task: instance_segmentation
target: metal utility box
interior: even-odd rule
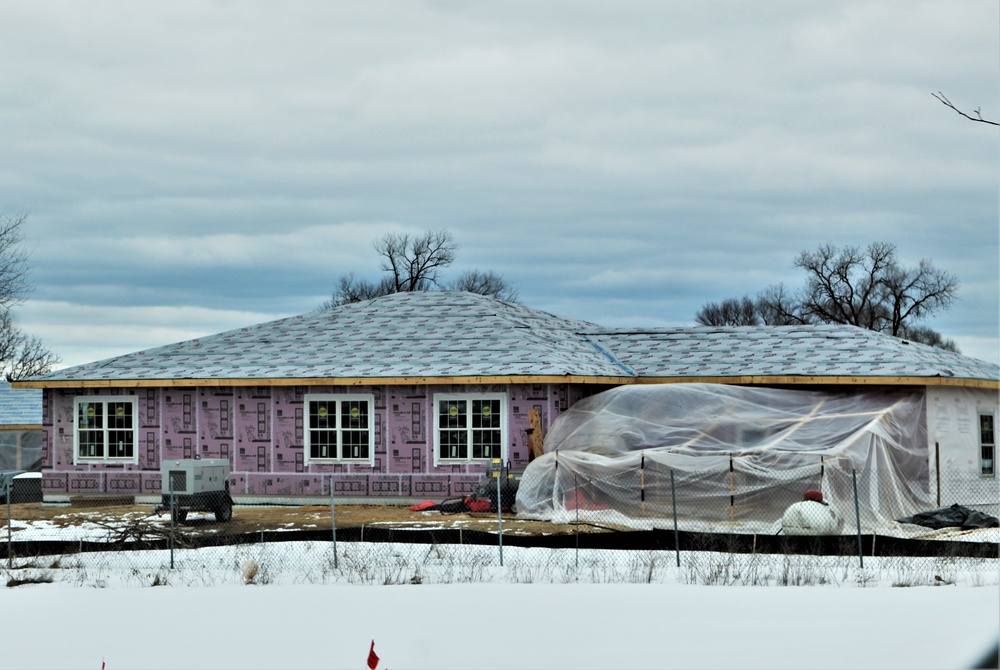
[[[214,513],[217,521],[226,522],[231,520],[233,503],[229,491],[230,463],[225,459],[185,459],[163,462],[161,467],[162,487],[162,503],[156,511],[172,511],[175,522],[184,522],[189,511],[205,511]]]
[[[37,472],[26,472],[20,471],[0,471],[0,503],[9,501],[14,504],[21,503],[32,503],[43,502],[42,485],[42,474]]]

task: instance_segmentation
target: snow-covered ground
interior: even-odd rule
[[[496,547],[339,543],[336,568],[329,543],[290,543],[178,551],[171,570],[169,552],[122,552],[15,561],[12,571],[3,563],[4,579],[53,580],[7,588],[1,597],[5,613],[0,667],[27,668],[186,668],[364,668],[371,640],[384,668],[969,668],[1000,635],[1000,575],[997,560],[866,558],[863,570],[856,558],[756,556],[687,552],[677,568],[672,552],[621,552],[504,548],[504,567],[499,567]]]

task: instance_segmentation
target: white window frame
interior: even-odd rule
[[[983,477],[992,478],[996,477],[997,452],[996,447],[996,417],[994,413],[990,412],[981,412],[978,414],[977,429],[979,452],[980,475]],[[992,425],[992,442],[984,440],[983,421],[983,417],[990,417]],[[987,448],[991,449],[992,455],[990,462],[989,471],[986,471],[986,466],[987,460],[984,453]]]
[[[119,463],[128,463],[137,464],[139,447],[138,442],[139,429],[138,396],[112,395],[97,395],[93,396],[78,396],[73,399],[73,444],[74,464]],[[124,403],[131,404],[131,410],[132,424],[130,428],[110,427],[108,419],[108,403]],[[98,431],[102,432],[103,454],[99,456],[81,455],[80,435],[81,431]],[[131,455],[123,457],[109,456],[109,436],[110,432],[123,432],[131,434]],[[103,406],[101,414],[104,419],[100,428],[80,428],[80,417],[81,405],[93,405],[99,404]]]
[[[304,456],[304,464],[316,463],[325,463],[364,464],[374,467],[376,419],[374,394],[304,394],[304,400],[305,406],[303,414]],[[341,425],[341,406],[342,402],[367,402],[369,422],[366,429],[368,433],[368,456],[360,458],[342,458],[344,430],[350,430]],[[311,406],[312,402],[337,402],[337,408],[335,415],[336,419],[333,427],[327,429],[336,432],[336,457],[312,457],[312,444],[313,428],[311,428]]]
[[[472,463],[489,463],[495,458],[506,459],[508,434],[508,422],[507,399],[506,394],[500,393],[461,393],[457,394],[434,394],[432,398],[433,430],[433,452],[435,465],[450,465]],[[500,447],[500,455],[486,458],[473,458],[473,432],[477,429],[472,426],[472,422],[468,421],[464,429],[465,435],[466,457],[446,458],[441,454],[441,432],[448,429],[441,426],[439,407],[439,402],[456,402],[465,403],[466,416],[472,417],[472,403],[477,400],[488,401],[499,401],[500,405],[499,415]]]

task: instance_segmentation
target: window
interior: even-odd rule
[[[126,461],[137,462],[135,445],[137,432],[137,396],[83,396],[75,399],[74,404],[75,424],[74,429],[75,451],[76,461],[83,462],[106,461]]]
[[[435,411],[435,452],[438,461],[453,461],[489,460],[502,457],[505,438],[506,397],[500,394],[480,395],[434,395]]]
[[[372,409],[374,405],[374,395],[306,395],[305,461],[326,461],[374,463],[374,437]]]
[[[979,414],[980,440],[980,452],[981,474],[985,476],[995,476],[995,435],[994,414]]]

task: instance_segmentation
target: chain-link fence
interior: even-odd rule
[[[490,481],[471,496],[410,507],[413,502],[359,504],[340,495],[337,476],[325,478],[323,495],[278,504],[270,497],[215,497],[197,502],[169,490],[157,499],[82,495],[59,503],[42,502],[38,486],[19,485],[11,472],[0,476],[0,497],[6,514],[0,532],[0,555],[11,580],[26,569],[83,581],[124,574],[153,583],[184,573],[186,581],[237,579],[261,584],[280,579],[298,582],[417,583],[425,581],[486,581],[500,578],[521,581],[657,581],[672,579],[692,583],[794,584],[889,579],[902,582],[954,581],[959,574],[996,575],[999,533],[995,516],[1000,495],[996,479],[972,478],[948,481],[948,497],[939,501],[933,485],[900,490],[897,481],[874,470],[844,470],[824,464],[765,475],[733,467],[691,472],[653,467],[608,477],[572,470],[552,484],[546,513],[511,510],[513,474],[501,473],[500,496]]]

